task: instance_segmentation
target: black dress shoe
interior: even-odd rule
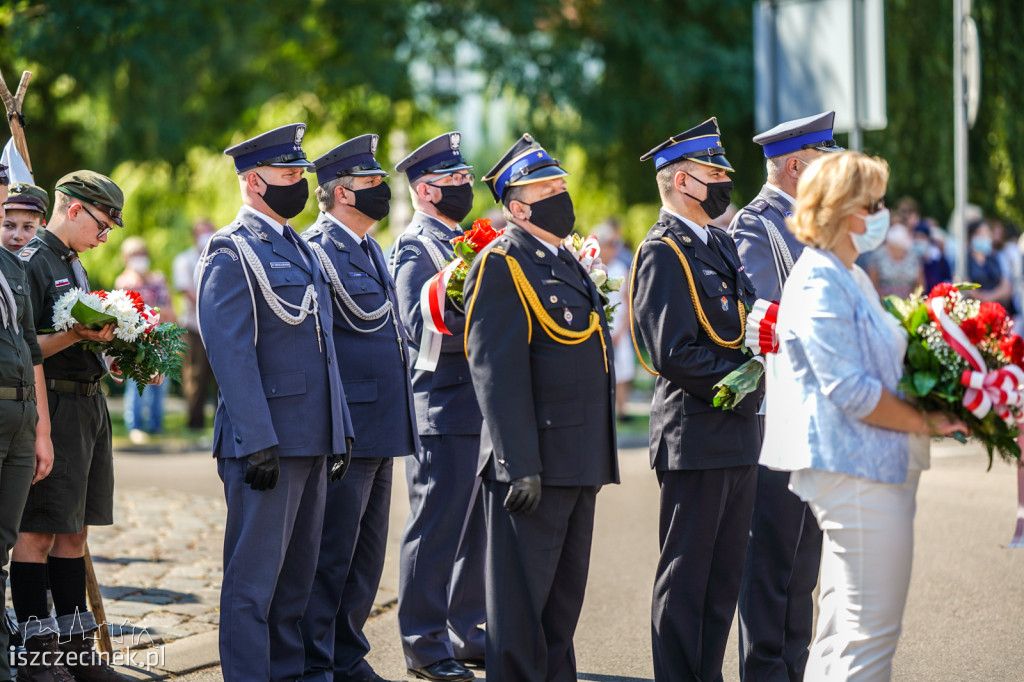
[[[481,655],[481,656],[462,658],[456,659],[457,662],[467,668],[485,669],[485,657]]]
[[[430,680],[437,680],[449,682],[468,682],[476,679],[475,674],[453,659],[444,659],[428,666],[416,669],[409,669],[409,673],[418,678]]]

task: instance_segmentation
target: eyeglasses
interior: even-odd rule
[[[83,205],[82,206],[83,210],[94,220],[99,228],[98,238],[103,238],[111,232],[113,228],[112,226],[106,226],[101,222]]]
[[[456,171],[445,176],[433,182],[425,183],[434,186],[458,186],[466,184],[472,184],[475,180],[475,174],[465,171]],[[451,182],[444,182],[447,178],[451,178]]]
[[[881,209],[885,207],[885,200],[884,196],[875,200],[866,206],[868,213],[871,214],[878,212]]]

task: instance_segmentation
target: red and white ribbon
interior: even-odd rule
[[[1016,420],[1019,430],[1024,426],[1024,418],[1014,415],[1010,408],[1015,406],[1019,416],[1023,402],[1020,388],[1024,381],[1024,373],[1018,365],[1010,364],[998,370],[989,372],[980,353],[961,329],[945,312],[945,298],[938,297],[928,301],[927,308],[931,319],[935,321],[944,339],[974,370],[964,370],[960,382],[968,387],[963,400],[964,405],[977,417],[982,418],[992,409],[1010,425]],[[1024,464],[1018,461],[1018,507],[1015,533],[1006,548],[1024,548]],[[1018,437],[1018,445],[1024,448],[1024,431]]]
[[[421,334],[417,361],[413,369],[433,372],[436,368],[441,348],[441,335],[452,335],[444,323],[445,308],[447,304],[447,285],[455,269],[462,261],[456,258],[435,275],[425,282],[420,291],[420,311],[423,321],[423,330]]]
[[[758,299],[754,304],[746,319],[745,334],[745,345],[756,354],[763,354],[774,353],[778,351],[778,343],[776,328],[779,304],[762,299]]]
[[[980,420],[993,410],[1008,423],[1020,422],[1020,418],[1014,415],[1012,408],[1019,414],[1024,406],[1024,396],[1019,389],[1024,382],[1024,370],[1013,364],[995,370],[989,371],[981,354],[963,331],[945,312],[945,297],[936,297],[926,302],[929,315],[938,327],[944,339],[972,368],[962,373],[961,382],[967,389],[963,398],[963,405]]]

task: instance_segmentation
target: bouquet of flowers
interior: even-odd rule
[[[1012,331],[1012,322],[1001,305],[993,302],[982,302],[964,297],[960,290],[977,288],[977,284],[943,284],[936,285],[926,297],[919,291],[905,299],[889,296],[884,301],[887,310],[899,320],[908,333],[909,341],[905,362],[905,372],[898,387],[907,395],[913,397],[922,409],[941,411],[963,420],[968,426],[972,436],[985,444],[991,463],[994,450],[1008,462],[1020,461],[1021,450],[1018,440],[1024,420],[1024,368],[1024,340]],[[957,439],[963,442],[967,439],[961,434]]]
[[[460,307],[464,305],[464,291],[465,280],[473,260],[478,253],[492,241],[505,231],[495,231],[492,227],[489,219],[482,218],[474,221],[470,229],[463,234],[451,240],[454,250],[455,258],[445,286],[445,293]]]
[[[147,384],[154,376],[160,375],[179,380],[183,353],[186,347],[182,338],[186,330],[172,323],[160,323],[159,310],[146,305],[138,292],[121,290],[85,292],[76,287],[62,296],[55,305],[53,322],[55,331],[70,330],[77,321],[89,329],[98,329],[115,322],[114,339],[110,342],[83,341],[82,345],[88,350],[106,355],[114,360],[114,368],[124,376],[133,379],[137,384],[140,395]]]
[[[573,233],[562,241],[566,248],[579,262],[597,288],[605,303],[604,312],[608,325],[613,325],[614,315],[619,303],[608,304],[610,294],[620,290],[625,277],[609,277],[607,266],[600,260],[600,248],[597,238],[592,235],[584,238],[577,233]]]
[[[752,307],[748,306],[745,327],[746,352],[752,352],[750,348],[758,348],[759,352],[721,380],[715,387],[718,391],[713,400],[713,405],[724,410],[733,409],[745,396],[758,388],[765,373],[765,355],[777,352],[778,344],[775,330],[778,312],[778,303],[758,299]]]

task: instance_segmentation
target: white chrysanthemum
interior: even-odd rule
[[[71,310],[79,299],[80,294],[82,293],[81,289],[73,288],[60,297],[54,307],[53,322],[54,328],[58,331],[65,331],[69,329],[74,325],[76,321],[71,314]]]

